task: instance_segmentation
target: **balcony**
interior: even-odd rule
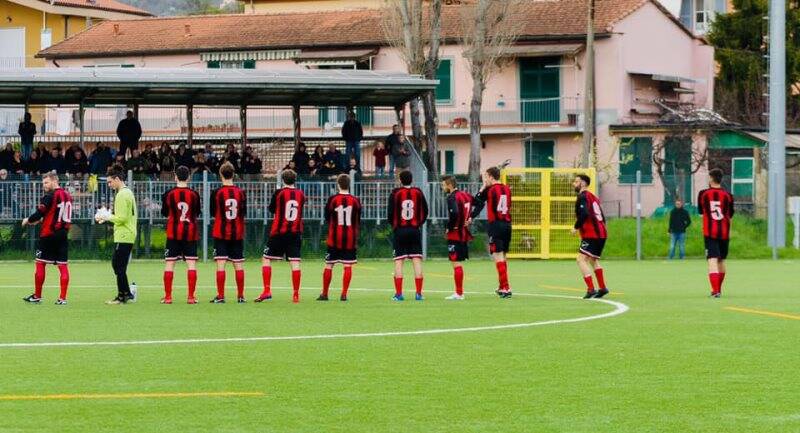
[[[0,57],[0,69],[10,69],[25,68],[25,57]]]

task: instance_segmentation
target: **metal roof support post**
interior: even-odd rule
[[[293,130],[293,134],[294,140],[295,150],[296,152],[299,147],[301,140],[301,128],[300,109],[300,105],[292,105]]]
[[[85,147],[85,110],[84,103],[82,100],[79,104],[79,136],[80,146],[83,150]]]
[[[247,145],[247,106],[243,104],[240,108],[239,113],[241,133],[241,142],[242,156],[244,153],[245,149]]]
[[[187,147],[191,148],[193,144],[193,104],[187,104],[186,110],[187,130]]]
[[[403,134],[405,134],[405,105],[400,105],[395,107],[395,111],[397,120],[397,124],[401,127]]]

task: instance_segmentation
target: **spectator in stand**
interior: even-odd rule
[[[39,156],[39,151],[35,149],[31,153],[29,159],[24,162],[24,169],[26,174],[35,176],[40,174],[40,164],[41,160]]]
[[[15,151],[10,162],[8,169],[8,173],[14,178],[21,178],[25,173],[25,162],[22,157],[22,153],[19,151]]]
[[[325,157],[325,153],[324,149],[321,145],[317,145],[315,148],[313,155],[311,157],[315,162],[317,169],[321,168],[323,166]]]
[[[356,161],[360,163],[361,152],[360,147],[360,143],[363,138],[363,129],[354,112],[350,110],[347,115],[347,119],[343,124],[341,134],[346,144],[346,154],[348,159],[351,157],[355,157]]]
[[[82,150],[78,149],[73,151],[72,157],[70,159],[68,165],[65,161],[66,169],[67,173],[76,177],[77,178],[83,178],[89,171],[89,166],[87,158]]]
[[[160,173],[158,157],[157,153],[154,150],[152,144],[148,143],[145,147],[145,150],[141,153],[141,157],[147,162],[147,173],[148,178],[155,179],[158,175]]]
[[[400,172],[406,170],[410,165],[410,157],[411,151],[409,148],[404,136],[401,134],[394,134],[389,138],[395,140],[391,145],[391,161],[393,162],[394,168],[390,163],[390,172],[395,168]],[[400,127],[395,127],[398,132]]]
[[[186,143],[180,143],[177,152],[175,156],[175,164],[178,166],[185,166],[190,169],[190,171],[194,168],[195,162],[192,154],[187,148]]]
[[[245,174],[252,176],[256,176],[261,174],[263,167],[262,162],[258,156],[253,150],[251,146],[247,146],[245,150],[243,165],[242,169]]]
[[[286,170],[291,170],[297,172],[298,172],[298,170],[296,164],[294,160],[290,160],[287,165],[283,168],[284,172]]]
[[[168,143],[164,142],[159,149],[158,158],[158,166],[160,170],[160,176],[161,180],[174,180],[175,160],[172,149]]]
[[[385,174],[386,160],[388,153],[383,141],[377,140],[375,143],[375,147],[373,151],[373,154],[375,162],[375,172],[377,177],[382,178]]]
[[[220,161],[210,144],[207,144],[205,150],[203,154],[204,158],[204,163],[207,170],[211,173],[215,175],[219,172],[221,165]]]
[[[357,160],[356,160],[355,156],[350,156],[349,163],[346,174],[350,175],[352,180],[359,183],[362,177],[362,172]]]
[[[63,174],[66,172],[66,168],[63,157],[61,151],[60,147],[55,147],[50,150],[49,157],[47,158],[45,163],[46,169],[41,172],[44,173],[54,171],[59,174]]]
[[[134,179],[139,180],[146,179],[148,173],[150,169],[149,165],[149,161],[141,156],[140,152],[136,149],[131,151],[131,158],[127,160],[126,166],[126,170],[131,171],[134,177]]]
[[[9,175],[7,170],[3,168],[0,168],[0,181],[5,181],[9,180],[8,178],[8,174]],[[0,200],[0,204],[1,206],[4,202],[4,199],[3,201],[1,197]],[[3,191],[1,190],[0,190],[1,193]]]
[[[296,151],[293,156],[291,160],[297,168],[297,174],[309,174],[309,163],[310,157],[307,152],[305,144],[301,142],[298,146]]]
[[[308,164],[308,168],[306,174],[306,175],[310,177],[314,177],[317,176],[318,172],[318,167],[315,159],[311,158],[313,159],[309,159]]]
[[[126,118],[119,122],[116,132],[120,142],[120,147],[119,151],[123,156],[127,157],[127,151],[130,150],[138,149],[138,143],[142,134],[141,126],[139,122],[134,116],[133,111],[127,111]]]
[[[405,146],[403,146],[405,140],[401,129],[399,125],[395,124],[393,127],[393,133],[386,137],[385,142],[385,146],[389,156],[389,171],[390,175],[394,175],[396,162],[395,159],[395,153],[394,148],[396,147],[400,148]]]
[[[0,169],[4,169],[9,170],[10,166],[15,151],[12,143],[8,142],[5,147],[0,153]]]
[[[228,162],[232,164],[234,168],[237,173],[242,173],[241,157],[237,151],[236,147],[233,143],[229,143],[226,147],[225,151],[223,154],[222,163]]]
[[[342,158],[343,156],[341,152],[336,148],[335,144],[331,143],[323,159],[323,166],[329,169],[333,170],[333,174],[338,174],[342,172]]]
[[[75,157],[76,152],[81,154],[82,158],[81,158],[84,162],[88,161],[87,156],[81,147],[77,143],[73,143],[64,153],[65,163],[68,168],[72,164]]]
[[[684,260],[685,254],[686,229],[691,225],[691,218],[688,212],[684,207],[683,201],[680,199],[676,199],[674,207],[670,213],[669,226],[668,232],[670,236],[670,244],[668,256],[671,261],[674,257],[675,251],[677,244],[679,251],[679,258]]]
[[[117,153],[114,159],[113,163],[108,169],[106,174],[113,172],[115,169],[115,167],[122,170],[127,172],[127,160],[123,154]]]
[[[27,111],[24,115],[24,120],[19,124],[18,131],[19,136],[20,136],[23,160],[28,160],[33,148],[33,142],[35,134],[37,133],[36,124],[31,121],[31,114]]]
[[[106,146],[103,142],[97,142],[95,148],[91,153],[89,160],[89,172],[96,175],[104,175],[108,172],[108,167],[112,164],[113,158],[110,148]]]

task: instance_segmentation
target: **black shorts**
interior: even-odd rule
[[[338,263],[345,264],[357,264],[357,250],[353,249],[341,249],[330,247],[328,247],[327,253],[325,259],[326,264],[334,264]]]
[[[488,224],[487,233],[489,237],[489,241],[490,253],[508,253],[510,248],[512,231],[510,223],[503,221],[497,221]]]
[[[452,241],[448,241],[448,250],[449,260],[452,262],[461,262],[469,259],[469,244],[466,242]]]
[[[236,263],[244,262],[244,247],[243,240],[234,240],[214,239],[214,260],[225,260]]]
[[[272,260],[281,260],[285,259],[289,261],[301,261],[301,251],[302,241],[301,234],[297,233],[288,233],[286,234],[280,234],[273,236],[268,239],[266,248],[264,250],[263,257]]]
[[[393,239],[394,259],[397,260],[412,258],[422,258],[422,239],[421,230],[417,228],[407,227],[404,227],[395,229]]]
[[[729,245],[729,240],[716,239],[707,237],[705,237],[704,240],[706,256],[707,259],[726,259],[728,255]]]
[[[47,237],[43,237],[39,239],[36,252],[35,260],[41,262],[49,264],[68,264],[68,236],[66,230],[59,230],[52,235]]]
[[[592,258],[597,259],[601,258],[605,243],[607,239],[581,239],[581,243],[579,249],[579,253],[583,254]]]
[[[197,241],[187,241],[168,239],[166,242],[165,257],[165,261],[190,260],[198,260],[197,245]]]

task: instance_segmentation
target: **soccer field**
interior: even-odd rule
[[[42,305],[25,305],[20,299],[31,292],[32,263],[3,263],[0,279],[0,432],[479,432],[800,432],[798,359],[800,322],[800,261],[730,261],[723,299],[709,299],[704,261],[605,262],[606,278],[612,291],[608,303],[578,299],[583,291],[574,262],[510,262],[513,299],[501,300],[491,293],[497,282],[492,262],[475,261],[465,265],[467,301],[444,301],[453,286],[449,262],[426,262],[426,301],[393,303],[390,261],[366,261],[355,268],[350,302],[316,302],[323,264],[309,261],[304,262],[302,303],[290,303],[288,266],[279,263],[273,273],[275,299],[263,304],[207,304],[214,295],[212,265],[200,265],[199,305],[185,305],[185,267],[177,265],[174,306],[160,305],[162,262],[133,262],[128,275],[139,285],[140,299],[135,305],[107,306],[102,303],[116,294],[110,263],[75,262],[71,266],[72,284],[67,307],[54,306],[59,273],[50,266]],[[260,293],[259,264],[252,260],[247,267],[248,300]],[[341,269],[335,269],[332,299],[338,299]],[[228,271],[228,298],[233,300],[233,280]],[[413,278],[407,273],[406,291],[413,293]],[[477,329],[527,323],[535,326]],[[90,343],[73,346],[56,345],[63,342]]]

